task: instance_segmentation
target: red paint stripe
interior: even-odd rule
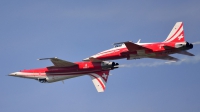
[[[91,74],[89,75],[93,76],[96,80],[97,78],[97,80],[100,84],[102,86],[103,90],[105,90],[105,86],[103,84],[98,78]]]
[[[174,37],[181,28],[183,26],[183,22],[180,27],[178,29],[174,34],[175,35],[172,35],[169,39],[165,40],[167,41]]]

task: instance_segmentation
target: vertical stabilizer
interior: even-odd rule
[[[185,41],[184,37],[183,22],[177,22],[173,28],[168,36],[164,42],[184,42]]]
[[[109,71],[104,71],[100,72],[90,73],[89,75],[91,78],[98,92],[104,92],[106,87],[107,79],[108,81]]]

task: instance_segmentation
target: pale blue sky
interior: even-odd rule
[[[89,56],[112,47],[112,43],[130,40],[137,42],[139,38],[143,42],[157,42],[165,40],[168,34],[176,22],[180,21],[184,22],[185,37],[187,41],[192,42],[200,41],[199,33],[200,25],[200,1],[194,0],[176,0],[160,1],[154,0],[148,1],[118,0],[102,1],[85,0],[87,1],[77,0],[70,1],[62,0],[37,0],[33,1],[27,0],[20,0],[16,1],[12,0],[2,0],[0,3],[0,50],[1,56],[0,60],[1,64],[0,87],[0,112],[11,112],[15,111],[26,112],[46,111],[51,112],[67,112],[103,112],[101,111],[126,112],[200,112],[200,51],[200,46],[196,46],[188,52],[198,55],[195,57],[190,57],[179,55],[172,56],[182,59],[188,60],[178,64],[165,65],[163,61],[148,59],[134,60],[128,61],[124,59],[114,61],[123,64],[127,64],[131,67],[125,67],[111,71],[106,90],[103,94],[97,92],[89,76],[86,76],[65,80],[65,84],[58,82],[47,84],[43,84],[33,80],[6,76],[7,74],[21,70],[48,66],[52,65],[50,61],[37,61],[36,58],[52,57],[56,56],[62,59],[70,61],[80,61]],[[154,64],[154,66],[145,66]]]

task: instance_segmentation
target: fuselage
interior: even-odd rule
[[[131,59],[146,58],[166,59],[172,58],[175,59],[175,58],[168,56],[171,54],[177,53],[193,56],[193,54],[185,51],[193,48],[193,45],[185,41],[183,26],[183,22],[177,22],[174,26],[171,31],[167,37],[163,42],[147,43],[140,43],[140,39],[137,43],[133,43],[129,41],[127,42],[114,43],[114,48],[101,52],[89,57],[89,58],[84,59],[84,61],[87,61],[91,59],[92,58],[94,58],[102,60],[112,60],[126,58],[129,60]]]
[[[53,82],[66,79],[80,76],[85,75],[91,73],[103,71],[110,70],[114,69],[115,63],[113,62],[107,62],[103,61],[105,62],[76,62],[77,65],[72,66],[68,67],[54,67],[56,66],[42,68],[26,70],[22,70],[18,72],[11,73],[10,76],[14,76],[23,78],[27,78],[39,80],[41,82],[45,81],[46,82]]]
[[[144,48],[138,48],[137,50],[133,51],[129,51],[126,46],[125,44],[121,43],[121,45],[118,45],[113,48],[103,51],[92,56],[90,57],[96,58],[102,60],[113,60],[126,58],[128,60],[132,59],[149,58],[160,57],[179,52],[179,51],[191,49],[193,46],[187,42],[167,42],[157,42],[153,43],[134,43],[142,47]],[[83,60],[88,62],[89,58],[87,58]],[[146,48],[148,49],[143,49]]]

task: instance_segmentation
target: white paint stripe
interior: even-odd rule
[[[126,46],[120,46],[122,47],[113,48],[103,51],[95,55],[91,56],[91,57],[95,58],[103,55],[109,54],[121,49],[122,48],[126,48]]]
[[[182,28],[183,27],[182,22],[177,22],[172,29],[166,40],[163,42],[165,42],[171,38],[172,38],[172,37],[177,31],[182,24]]]
[[[104,86],[105,88],[106,83],[104,79],[100,76],[98,74],[92,73],[90,74],[93,75],[99,79],[102,83]]]
[[[170,33],[166,40],[164,41],[166,41],[172,38],[175,33],[177,32],[178,28],[175,30],[174,30],[171,32]],[[174,28],[173,27],[173,29],[174,29]]]
[[[102,85],[104,84],[100,84],[103,82],[100,83],[98,79],[95,79],[97,78],[92,75],[88,75],[91,77],[92,81],[98,92],[104,92],[105,86]]]
[[[175,35],[170,39],[164,42],[170,42],[177,38],[178,38],[178,36],[182,33],[183,29],[183,25],[180,30],[175,34],[177,35]]]

